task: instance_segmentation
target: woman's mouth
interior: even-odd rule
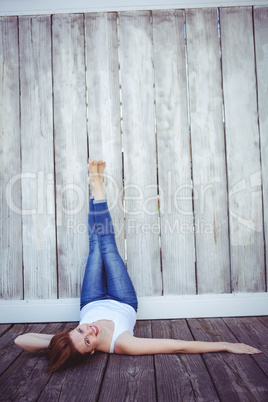
[[[93,330],[95,334],[95,336],[97,336],[99,332],[99,330],[97,326],[93,325],[91,325],[91,327]]]

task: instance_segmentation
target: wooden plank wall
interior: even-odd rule
[[[79,14],[0,18],[0,107],[1,243],[1,297],[5,299],[25,299],[78,297],[88,251],[87,221],[88,195],[86,166],[88,159],[106,159],[106,190],[116,231],[119,250],[125,261],[139,296],[267,291],[265,241],[268,237],[267,211],[268,199],[267,131],[268,55],[268,8],[236,8]]]

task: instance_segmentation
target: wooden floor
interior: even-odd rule
[[[240,341],[254,346],[262,350],[263,354],[250,356],[221,353],[214,353],[199,355],[171,355],[125,356],[97,353],[79,366],[51,375],[46,373],[47,361],[45,352],[33,355],[22,351],[14,345],[13,341],[16,336],[25,332],[37,332],[54,333],[77,325],[75,323],[31,324],[0,325],[0,401],[7,401],[106,401],[166,401],[170,402],[185,401],[268,401],[268,316],[264,317],[200,319],[152,321],[137,321],[135,335],[142,337],[164,337],[215,341],[224,340],[235,342]]]

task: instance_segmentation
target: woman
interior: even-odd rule
[[[54,335],[30,333],[18,336],[15,340],[16,345],[29,352],[36,352],[42,349],[48,349],[49,365],[49,371],[53,372],[87,354],[92,354],[97,351],[121,354],[138,355],[162,353],[199,353],[225,351],[232,353],[249,354],[261,353],[261,351],[248,345],[238,343],[186,341],[171,339],[156,339],[138,338],[132,335],[136,320],[137,298],[133,285],[116,247],[113,226],[103,191],[102,184],[105,161],[91,161],[88,166],[91,176],[90,180],[93,190],[93,194],[90,198],[90,207],[88,221],[89,227],[90,249],[81,292],[80,321],[78,327],[72,330]]]

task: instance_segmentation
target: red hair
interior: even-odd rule
[[[73,329],[69,329],[71,330],[63,332],[54,335],[50,342],[48,350],[49,367],[48,370],[49,373],[55,372],[61,368],[66,368],[71,366],[81,361],[85,356],[80,353],[75,347],[73,343],[69,334]]]

